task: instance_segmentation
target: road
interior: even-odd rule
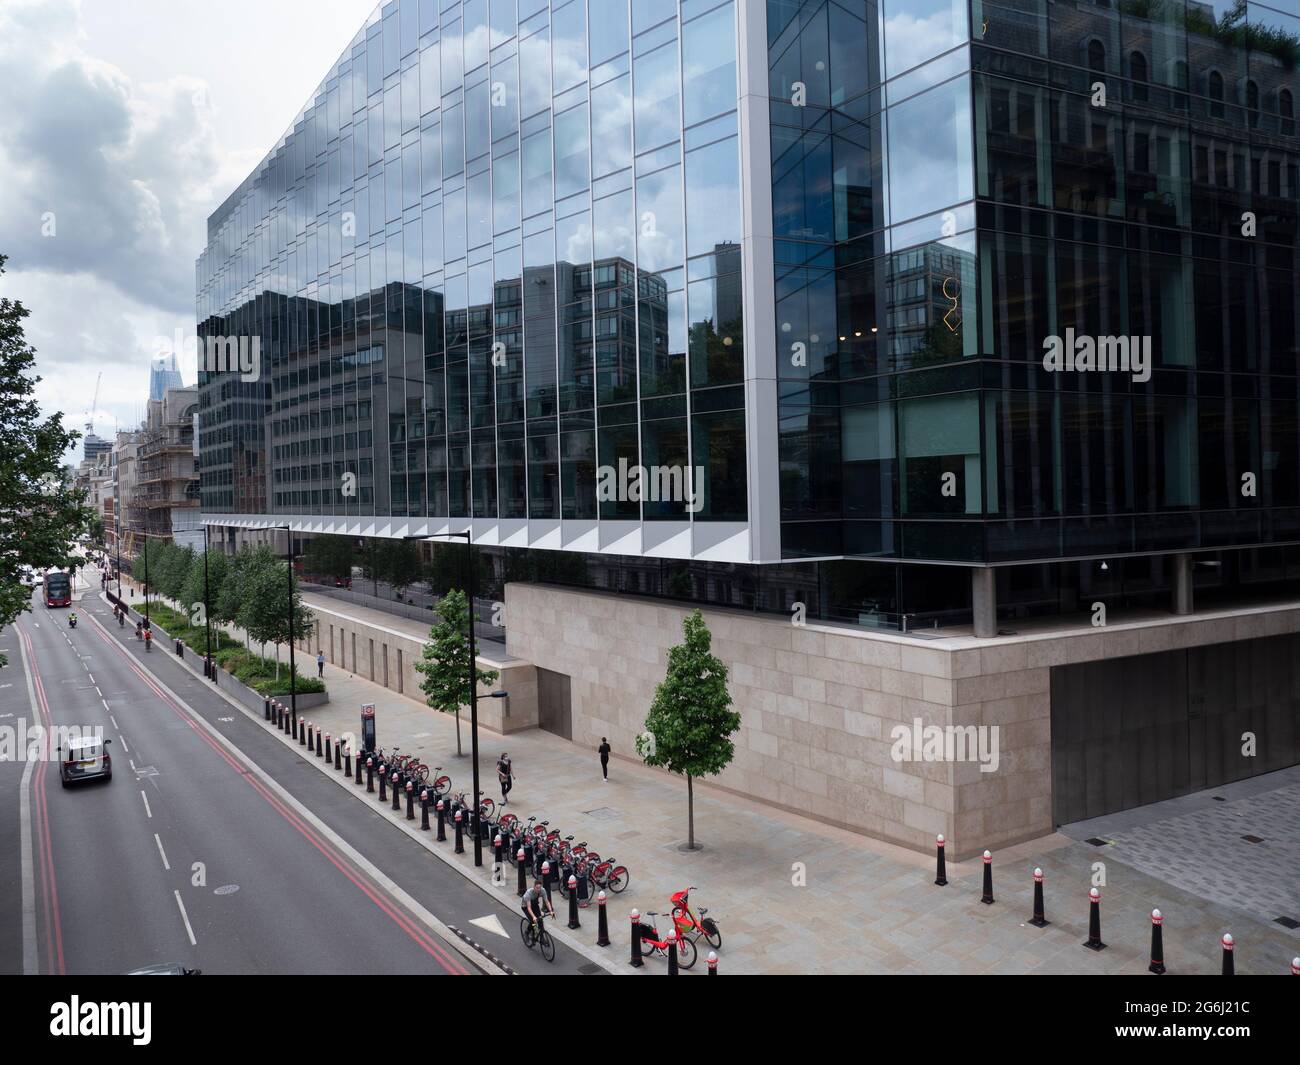
[[[76,605],[81,621],[76,631],[67,627],[68,612],[38,605],[0,638],[11,662],[0,678],[0,728],[37,724],[98,728],[112,741],[114,780],[60,787],[57,762],[0,761],[0,785],[10,798],[0,828],[0,888],[6,900],[0,925],[0,971],[112,975],[151,964],[178,963],[210,973],[472,974],[486,963],[457,951],[437,923],[462,927],[517,972],[574,974],[586,961],[560,945],[550,966],[520,943],[512,894],[499,903],[414,843],[369,805],[349,794],[184,668],[161,645],[146,655],[129,626],[119,631],[106,604],[89,594]],[[471,927],[471,920],[496,915],[510,939]]]

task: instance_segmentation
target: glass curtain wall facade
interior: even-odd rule
[[[378,7],[273,152],[209,220],[209,242],[197,268],[199,337],[257,337],[261,344],[261,380],[249,382],[201,363],[203,503],[208,514],[310,516],[316,519],[474,519],[554,530],[564,521],[745,522],[747,514],[738,143],[736,0],[395,0]],[[699,468],[704,488],[693,511],[689,496],[637,500],[635,490],[597,497],[598,466]]]
[[[1300,439],[1297,435],[1297,212],[1300,182],[1294,99],[1300,90],[1300,8],[1294,0],[1272,2],[973,0],[769,0],[768,7],[781,463],[782,554],[789,558],[844,555],[981,564],[1284,543],[1300,540]],[[1048,337],[1150,338],[1151,374],[1046,371],[1042,362]]]

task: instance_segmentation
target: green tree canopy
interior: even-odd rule
[[[287,564],[268,551],[253,553],[255,557],[242,577],[245,594],[236,622],[246,630],[251,640],[264,644],[272,643],[278,646],[290,642],[291,628],[294,639],[309,639],[314,629],[314,621],[309,610],[304,607],[296,581],[293,586],[291,627],[289,588],[290,576]]]
[[[438,606],[440,621],[432,627],[420,661],[413,667],[424,676],[421,686],[429,706],[443,713],[455,713],[457,722],[457,739],[458,755],[462,753],[460,729],[460,707],[470,702],[471,692],[469,679],[470,653],[468,634],[469,610],[466,595],[458,589],[451,589],[441,599]],[[480,687],[492,684],[499,676],[499,672],[479,669],[475,662],[475,679]]]
[[[13,623],[31,604],[31,590],[22,580],[25,567],[41,572],[54,567],[65,568],[71,542],[92,527],[95,512],[85,505],[85,494],[68,487],[62,474],[61,458],[80,436],[64,427],[58,413],[42,420],[34,389],[41,378],[33,375],[36,350],[26,341],[23,323],[31,312],[19,302],[0,295],[0,628]],[[5,256],[0,256],[0,278],[4,275]],[[7,663],[0,653],[0,667]]]
[[[693,779],[720,773],[734,757],[734,744],[730,736],[740,728],[741,716],[731,709],[732,700],[727,687],[728,669],[711,651],[711,634],[699,610],[695,610],[683,620],[684,642],[669,649],[666,679],[659,684],[645,721],[645,732],[636,739],[636,749],[646,763],[686,777],[688,788],[688,848],[695,849],[693,813]]]
[[[193,558],[181,592],[180,600],[188,612],[191,619],[202,619],[202,614],[198,609],[205,601],[205,553],[199,553]],[[217,601],[227,573],[228,560],[226,555],[218,551],[206,552],[207,564],[206,576],[208,592],[206,599],[213,614],[213,621],[217,620],[212,606]]]

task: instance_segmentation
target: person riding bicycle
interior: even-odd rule
[[[147,650],[151,644],[152,637],[152,633],[150,629],[146,628],[143,634]]]
[[[526,891],[520,900],[522,913],[534,924],[540,928],[544,911],[554,918],[554,910],[543,883],[540,879],[535,879],[533,887]]]
[[[136,639],[139,640],[143,638],[143,626],[141,621],[137,621],[135,632]]]

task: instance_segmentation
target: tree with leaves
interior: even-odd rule
[[[266,547],[261,546],[255,549],[245,547],[228,560],[225,576],[217,592],[216,598],[211,601],[213,620],[221,624],[240,624],[241,609],[251,589],[250,574],[256,569],[275,562],[277,557]],[[245,628],[246,646],[250,646],[250,638]]]
[[[26,567],[39,572],[65,564],[72,540],[91,529],[95,512],[85,505],[85,493],[71,488],[62,473],[61,458],[81,435],[64,427],[59,413],[43,419],[34,395],[40,376],[32,376],[36,350],[26,341],[23,323],[31,312],[19,302],[0,295],[0,629],[13,623],[31,604],[31,591],[22,578]],[[0,255],[0,278],[7,258]],[[0,667],[8,661],[0,653]]]
[[[216,618],[214,607],[225,579],[228,563],[227,556],[219,551],[208,551],[206,555],[207,568],[205,573],[205,553],[196,554],[192,561],[182,589],[180,599],[192,620],[202,623],[202,612],[198,609],[206,602],[215,622]],[[205,579],[207,583],[207,594],[205,598]]]
[[[424,676],[421,686],[429,706],[440,712],[456,714],[457,727],[457,755],[463,755],[460,725],[460,707],[469,703],[471,696],[469,677],[470,655],[468,634],[469,610],[466,595],[458,589],[450,589],[438,603],[439,622],[432,627],[420,661],[413,667]],[[499,676],[499,672],[479,669],[476,662],[474,666],[476,683],[480,686],[491,685]]]
[[[314,629],[314,621],[310,611],[303,605],[300,591],[295,581],[292,593],[292,625],[290,614],[290,577],[287,564],[268,551],[263,554],[254,552],[255,559],[243,576],[245,595],[237,620],[252,639],[263,645],[273,643],[277,650],[276,678],[279,678],[279,648],[292,639],[297,640],[309,639]]]
[[[734,756],[734,744],[730,737],[741,725],[741,716],[731,709],[732,700],[727,688],[728,669],[711,651],[711,634],[698,608],[683,620],[684,642],[669,649],[666,679],[658,686],[641,735],[637,737],[634,745],[646,764],[686,776],[688,795],[688,849],[695,850],[693,786],[694,778],[715,775],[725,769]]]

